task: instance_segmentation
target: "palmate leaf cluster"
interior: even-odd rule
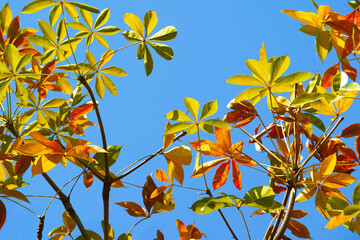
[[[297,238],[311,238],[310,230],[298,220],[312,214],[296,208],[297,203],[313,199],[316,209],[328,222],[323,226],[330,229],[342,225],[360,236],[360,185],[355,176],[360,154],[360,125],[355,123],[342,130],[340,135],[333,134],[342,119],[342,114],[349,110],[360,90],[355,65],[358,60],[359,46],[358,3],[350,2],[354,10],[346,15],[333,12],[329,6],[319,6],[314,2],[316,13],[288,10],[281,11],[302,23],[301,31],[315,37],[316,52],[322,62],[333,47],[340,60],[322,74],[305,72],[286,73],[290,64],[290,56],[268,57],[264,42],[261,47],[259,60],[249,58],[245,63],[250,72],[229,77],[226,81],[241,92],[228,103],[228,112],[221,119],[215,115],[218,110],[217,100],[205,103],[200,110],[200,103],[192,97],[183,98],[184,110],[172,110],[167,113],[162,149],[137,161],[116,174],[112,172],[123,145],[106,145],[106,138],[99,108],[102,102],[97,102],[92,87],[100,99],[105,98],[106,90],[117,96],[116,78],[128,76],[125,66],[112,66],[111,59],[123,49],[135,45],[137,58],[144,61],[145,74],[150,76],[154,66],[152,52],[167,60],[173,59],[174,51],[162,42],[172,41],[177,35],[176,27],[168,26],[156,31],[158,19],[155,11],[146,11],[143,21],[133,13],[124,14],[124,22],[131,29],[123,31],[119,27],[106,25],[110,17],[110,8],[100,10],[87,4],[70,1],[36,0],[27,4],[22,10],[22,14],[32,14],[48,7],[49,20],[38,20],[38,29],[22,28],[19,15],[14,17],[8,3],[0,10],[0,98],[1,104],[0,189],[0,229],[7,219],[5,199],[29,203],[29,199],[20,190],[27,185],[22,176],[29,171],[33,177],[49,178],[47,172],[56,167],[72,164],[82,172],[75,179],[81,178],[86,189],[90,189],[95,180],[103,183],[104,212],[108,211],[109,199],[104,196],[112,189],[125,187],[122,179],[158,155],[163,155],[167,169],[156,169],[142,185],[129,183],[140,188],[142,204],[138,201],[116,200],[115,204],[123,208],[127,214],[140,219],[133,227],[157,214],[173,211],[176,201],[174,194],[177,188],[186,188],[202,192],[208,196],[199,196],[190,208],[195,214],[210,214],[226,207],[241,212],[245,208],[255,208],[251,216],[270,215],[274,220],[264,232],[265,239],[290,239],[280,229],[289,230]],[[82,234],[75,239],[102,239],[101,234],[81,227],[73,211],[65,211],[62,215],[63,226],[56,227],[48,234],[51,239],[72,238],[77,226]],[[178,230],[180,240],[201,239],[207,236],[194,225],[187,225],[177,217],[174,227]],[[242,179],[242,173],[250,168],[262,173],[270,179],[265,185],[252,187],[243,193],[243,186],[252,184],[248,179]],[[130,240],[134,234],[113,228],[107,217],[101,222],[105,239]],[[103,147],[93,145],[88,141],[86,131],[87,127],[99,127]],[[183,186],[188,166],[193,168],[190,178],[204,179],[204,189]],[[265,98],[272,120],[265,123],[256,105]],[[129,42],[126,46],[111,50],[107,39],[109,34]],[[230,177],[234,186],[232,194],[212,192],[223,187]],[[346,197],[341,189],[356,184],[351,198]],[[178,146],[175,141],[187,134],[195,138]],[[264,156],[258,159],[247,154],[252,146]],[[354,147],[348,146],[343,139],[355,137]],[[250,147],[244,141],[234,142],[236,134],[249,141]],[[157,229],[155,240],[164,239],[164,234]],[[48,181],[61,199],[64,194]],[[92,51],[94,45],[101,50],[101,57]],[[207,178],[212,173],[212,187],[208,187]],[[328,127],[323,120],[329,116],[332,123]],[[258,123],[258,127],[249,130],[250,123]],[[78,46],[87,47],[86,51],[78,52]],[[88,118],[93,112],[97,121]],[[250,86],[240,91],[239,86]],[[228,225],[233,238],[237,238]],[[155,179],[162,184],[157,185]]]

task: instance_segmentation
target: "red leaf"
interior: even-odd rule
[[[245,100],[238,102],[230,103],[228,107],[234,111],[229,112],[224,116],[223,120],[226,122],[231,123],[235,123],[237,128],[238,127],[242,127],[246,125],[252,121],[256,116],[256,111],[252,104],[249,102]]]
[[[344,129],[343,130],[340,136],[340,137],[349,138],[355,136],[359,136],[360,134],[360,123],[357,123],[353,124],[349,126]]]
[[[352,67],[348,64],[344,62],[342,62],[342,66],[341,64],[343,70],[348,76],[348,77],[354,81],[356,80],[357,74],[357,69],[356,69]]]
[[[92,111],[93,107],[93,104],[84,104],[80,106],[75,108],[72,112],[70,116],[70,120],[77,118],[86,114],[91,111]]]
[[[326,70],[323,74],[321,78],[321,86],[325,88],[331,87],[332,85],[333,79],[338,72],[341,64],[337,63]]]
[[[306,226],[299,222],[295,220],[291,219],[290,219],[288,227],[288,229],[290,229],[292,234],[297,237],[302,238],[307,238],[311,239],[309,230],[306,227]]]
[[[53,60],[45,65],[42,70],[41,75],[41,81],[48,77],[49,75],[55,68],[56,59]]]
[[[215,191],[217,189],[224,185],[227,179],[230,168],[230,161],[228,161],[226,162],[221,164],[218,169],[217,168],[212,184]]]
[[[240,170],[238,166],[234,160],[230,161],[232,162],[232,180],[235,187],[240,191],[242,187],[241,174]]]
[[[15,166],[15,174],[18,175],[25,173],[28,168],[29,168],[31,163],[33,159],[33,157],[29,156],[21,155],[17,162]]]
[[[0,229],[1,229],[5,222],[6,218],[6,208],[2,201],[0,199]]]

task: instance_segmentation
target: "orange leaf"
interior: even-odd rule
[[[93,174],[88,173],[84,173],[83,176],[83,181],[84,185],[88,190],[92,184],[94,180],[93,176],[91,175]]]
[[[345,173],[334,173],[326,178],[323,182],[322,185],[330,188],[338,188],[345,187],[353,183],[357,178]]]
[[[243,101],[231,103],[227,106],[231,109],[235,111],[228,112],[224,117],[223,120],[224,121],[228,123],[234,123],[236,124],[236,128],[242,127],[246,125],[252,121],[256,116],[257,113],[255,109],[251,103],[245,100],[243,100]]]
[[[354,145],[358,156],[360,157],[360,136],[358,136],[355,138]]]
[[[29,135],[35,139],[37,141],[46,146],[55,150],[59,153],[63,153],[64,151],[61,145],[56,141],[51,141],[41,134],[37,132],[31,132]]]
[[[328,229],[332,229],[339,226],[344,223],[352,219],[355,216],[347,216],[345,217],[343,213],[338,213],[340,214],[336,216],[332,216],[331,218],[324,228]]]
[[[354,68],[348,64],[344,62],[342,62],[342,66],[341,64],[343,70],[349,77],[351,79],[354,81],[356,80],[357,74],[357,69]]]
[[[144,208],[143,208],[136,203],[132,202],[117,202],[119,203],[114,203],[120,206],[124,207],[130,216],[139,217],[147,217],[148,215]]]
[[[151,194],[150,199],[152,199],[158,196],[162,193],[169,187],[171,186],[169,185],[165,186],[161,186],[155,189]]]
[[[6,208],[2,201],[0,199],[0,229],[1,229],[5,222],[6,218]]]
[[[164,137],[163,144],[163,151],[164,151],[172,144],[174,139],[176,135],[177,134],[173,134],[169,135],[165,135]],[[165,128],[165,130],[172,125],[168,122],[167,121]]]
[[[241,190],[242,187],[241,174],[240,170],[238,166],[234,160],[230,161],[232,162],[232,180],[235,187],[239,190]]]
[[[230,161],[227,161],[219,166],[219,167],[216,171],[212,184],[214,189],[215,190],[219,188],[224,185],[227,179],[230,168]]]
[[[84,104],[80,106],[75,108],[72,112],[70,116],[70,120],[77,118],[86,114],[93,110],[93,104]]]
[[[161,182],[163,182],[171,184],[171,183],[166,174],[164,170],[160,169],[157,169],[155,172],[155,177]]]
[[[290,219],[288,227],[288,229],[290,229],[292,234],[297,237],[302,238],[307,238],[311,239],[309,230],[301,223],[295,220],[291,219]]]
[[[15,149],[18,152],[24,155],[31,156],[41,155],[46,154],[59,154],[58,151],[56,151],[43,145],[44,144],[36,143],[29,143],[20,146]]]
[[[230,131],[226,130],[216,127],[215,128],[215,138],[218,144],[218,146],[220,146],[224,152],[229,153],[230,153],[231,145],[231,140]]]
[[[174,162],[173,161],[174,165],[174,173],[173,173],[176,180],[182,185],[184,178],[184,171],[182,165],[178,163]]]
[[[202,175],[210,170],[216,166],[229,159],[230,158],[221,158],[223,159],[218,159],[207,162],[200,166],[196,169],[194,169],[194,171],[191,177],[197,178],[198,177],[202,176]]]
[[[199,141],[200,143],[200,152],[203,154],[208,156],[223,157],[227,156],[226,154],[221,147],[217,144],[211,141],[207,140],[199,140],[201,141],[195,140],[197,141],[189,142],[192,148],[196,149],[194,150],[199,150]]]

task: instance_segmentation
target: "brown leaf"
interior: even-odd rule
[[[114,203],[125,208],[129,215],[136,217],[147,217],[148,215],[146,211],[140,206],[136,203],[132,202],[117,202],[119,203]]]
[[[29,168],[31,163],[34,158],[30,156],[21,155],[17,161],[15,167],[15,174],[18,175],[25,173],[28,168]]]
[[[252,121],[256,116],[256,114],[257,114],[255,109],[251,103],[245,100],[243,100],[243,101],[231,103],[227,106],[231,109],[235,111],[228,112],[224,117],[223,120],[224,121],[228,123],[232,123],[236,124],[236,128],[245,126],[246,125]]]
[[[153,239],[154,240],[164,240],[164,236],[161,231],[157,230],[157,238]]]
[[[143,187],[142,195],[143,199],[143,202],[148,213],[154,205],[156,200],[161,202],[163,198],[163,193],[156,197],[157,198],[152,199],[151,196],[152,193],[157,187],[153,180],[151,176],[149,175]]]
[[[1,229],[5,222],[6,218],[6,208],[2,201],[0,199],[0,229]]]
[[[91,173],[84,173],[83,176],[83,181],[84,185],[88,190],[92,184],[94,180],[94,179]]]
[[[297,237],[302,238],[307,238],[311,239],[309,230],[306,227],[306,226],[299,222],[295,220],[291,219],[290,219],[288,227],[288,229],[290,229],[292,234]]]
[[[304,217],[308,215],[308,213],[302,210],[293,210],[291,214],[291,218],[294,218],[299,219]]]

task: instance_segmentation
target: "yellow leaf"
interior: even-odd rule
[[[316,13],[310,12],[297,11],[295,10],[286,9],[286,10],[279,11],[283,13],[284,13],[293,18],[294,18],[299,21],[306,24],[317,28],[321,27],[321,25],[319,17]]]
[[[216,166],[229,159],[230,158],[220,158],[222,159],[218,159],[207,162],[202,165],[201,165],[196,169],[194,169],[194,171],[191,177],[194,178],[196,178],[202,176],[202,175]]]
[[[176,135],[177,134],[171,134],[169,135],[164,135],[163,147],[163,151],[164,151],[172,144],[174,139]],[[168,122],[166,124],[165,130],[170,126],[172,125]]]
[[[353,91],[349,92],[345,92],[343,95],[343,97],[340,101],[340,104],[337,112],[339,115],[345,112],[349,109],[353,102],[353,100],[359,92],[360,91]],[[335,105],[337,105],[336,103]]]
[[[144,39],[144,27],[142,21],[135,15],[131,13],[125,13],[124,18],[125,23],[132,29],[136,32],[139,33]]]
[[[317,188],[315,187],[309,187],[311,188],[306,188],[301,191],[298,195],[295,200],[297,202],[302,202],[307,200],[311,198],[315,193]]]
[[[336,154],[335,152],[334,154],[333,154],[329,156],[324,160],[323,161],[320,166],[320,170],[319,175],[320,173],[320,178],[321,180],[324,179],[332,173],[335,167],[337,159]]]
[[[352,219],[354,217],[352,216],[344,216],[344,214],[342,213],[338,214],[340,215],[334,216],[329,220],[329,221],[324,228],[328,229],[332,229]]]
[[[157,169],[155,172],[155,176],[159,181],[167,183],[171,183],[168,178],[164,170],[161,169]]]
[[[191,162],[192,154],[191,156],[191,151],[189,147],[183,145],[183,146],[176,147],[164,153],[165,158],[169,161],[173,161],[180,164],[185,165],[189,165]]]

